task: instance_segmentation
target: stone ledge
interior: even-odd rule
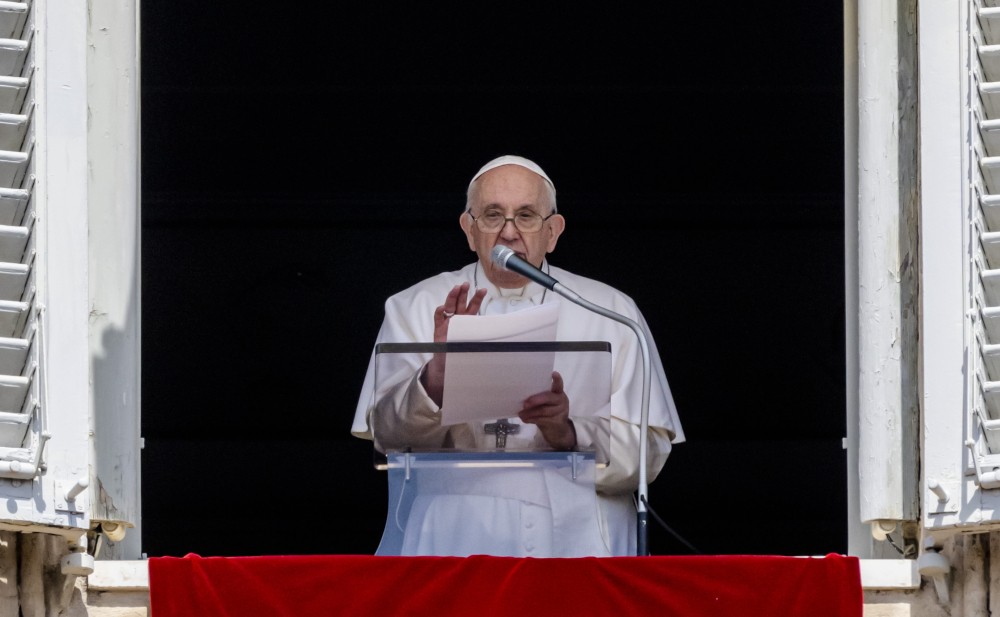
[[[920,588],[921,578],[917,570],[917,560],[897,559],[861,559],[860,566],[862,588],[868,590],[914,590]],[[148,591],[149,583],[147,561],[96,561],[94,573],[88,577],[88,588],[97,591]]]
[[[921,582],[916,560],[904,559],[861,559],[860,564],[860,569],[862,588],[866,590],[914,590],[919,589]]]
[[[149,591],[148,562],[144,560],[130,561],[122,561],[95,561],[95,571],[88,577],[88,589],[96,591]]]

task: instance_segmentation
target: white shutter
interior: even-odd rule
[[[34,37],[37,7],[26,3],[0,2],[0,479],[0,495],[13,503],[1,520],[20,525],[27,523],[74,525],[64,509],[60,514],[54,507],[51,483],[46,488],[43,478],[51,475],[44,451],[52,424],[45,416],[42,372],[44,365],[40,328],[39,269],[44,268],[44,259],[37,254],[37,208],[40,204],[35,195],[34,169],[36,105]],[[40,497],[49,510],[39,507],[31,501]],[[78,526],[87,525],[80,519]]]
[[[1000,440],[1000,9],[993,0],[959,0],[935,6],[921,4],[921,194],[923,396],[922,509],[925,527],[939,535],[1000,525]]]
[[[0,448],[0,478],[4,478],[0,487],[16,489],[37,484],[34,478],[41,475],[43,469],[32,469],[36,460],[45,463],[40,451],[46,445],[42,435],[45,423],[41,413],[38,369],[42,364],[37,335],[38,327],[37,269],[41,260],[36,259],[33,193],[33,176],[29,171],[33,151],[34,133],[29,128],[33,118],[34,100],[26,98],[32,79],[34,64],[28,60],[33,39],[34,15],[28,3],[0,2],[0,157],[0,304]],[[33,508],[17,506],[11,520],[34,520]]]
[[[73,541],[95,524],[130,527],[139,525],[139,366],[138,69],[137,6],[129,0],[35,0],[25,3],[0,1],[0,501],[0,529],[60,533]],[[139,558],[138,533],[105,544],[101,557]],[[69,490],[86,482],[90,490]]]
[[[972,395],[967,442],[971,446],[965,472],[974,475],[978,464],[979,473],[988,474],[1000,466],[1000,213],[997,209],[1000,202],[1000,8],[977,4],[972,9],[970,40],[970,56],[971,70],[969,124],[973,128],[970,148],[971,176],[970,208],[968,217],[971,296],[968,306],[970,384]],[[975,492],[986,491],[980,499],[993,500],[989,482],[980,482]],[[969,510],[973,520],[993,517],[982,513]],[[972,506],[984,504],[972,500]]]
[[[0,514],[0,529],[60,533],[73,540],[91,528],[87,490],[67,501],[66,492],[80,480],[89,481],[90,457],[88,313],[87,134],[87,3],[83,0],[68,0],[50,5],[48,0],[22,3],[0,1],[0,497],[7,505]]]
[[[35,0],[25,3],[0,1],[0,501],[0,529],[60,533],[72,541],[98,523],[121,528],[139,526],[139,365],[138,68],[137,6],[129,0]],[[101,557],[139,558],[138,533],[132,533],[104,545]]]

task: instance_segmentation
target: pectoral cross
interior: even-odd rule
[[[507,419],[499,419],[497,422],[483,425],[485,434],[495,434],[496,440],[496,449],[504,449],[506,445],[506,436],[509,434],[517,434],[521,427],[517,424],[512,424],[508,423]]]

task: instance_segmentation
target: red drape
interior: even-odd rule
[[[858,559],[833,555],[822,558],[742,556],[551,559],[524,559],[477,556],[471,558],[339,556],[291,556],[208,558],[190,555],[183,558],[154,558],[149,560],[151,603],[153,617],[232,616],[400,615],[438,617],[455,614],[488,617],[495,615],[601,615],[698,616],[860,616],[863,612]]]

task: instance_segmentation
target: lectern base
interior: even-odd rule
[[[591,452],[450,452],[419,453],[392,452],[388,453],[389,509],[385,529],[377,555],[416,555],[465,556],[477,554],[518,557],[562,557],[609,556],[610,551],[601,531],[595,489],[595,454]]]

